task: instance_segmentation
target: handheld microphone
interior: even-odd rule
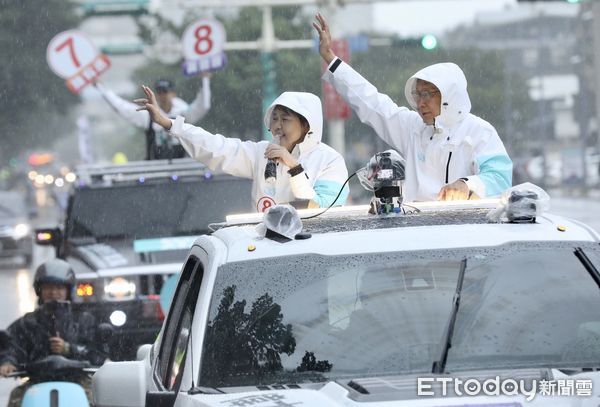
[[[268,159],[267,163],[265,168],[264,177],[267,182],[274,182],[276,179],[277,174],[276,161],[272,159]]]

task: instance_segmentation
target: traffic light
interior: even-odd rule
[[[425,34],[421,39],[421,44],[424,49],[429,50],[434,50],[437,46],[437,39],[434,35],[430,34]]]

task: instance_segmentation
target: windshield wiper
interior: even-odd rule
[[[223,394],[224,392],[213,387],[195,386],[188,391],[188,394],[192,395],[197,394]]]
[[[600,289],[600,272],[596,268],[592,262],[581,248],[575,248],[574,254],[583,265],[591,276]]]
[[[450,349],[456,318],[459,310],[461,293],[467,264],[467,260],[466,258],[461,261],[461,264],[459,274],[453,302],[452,313],[450,317],[445,335],[445,339],[442,351],[441,358],[438,360],[433,362],[432,369],[432,373],[443,373],[444,371],[448,355],[449,347]]]

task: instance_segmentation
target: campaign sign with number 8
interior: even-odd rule
[[[79,31],[71,30],[67,30],[56,35],[49,43],[47,49],[47,60],[50,67],[58,76],[67,79],[77,74],[84,67],[92,63],[99,54],[97,49],[88,37]]]
[[[204,18],[194,22],[187,27],[182,37],[184,60],[184,73],[191,76],[203,72],[213,71],[221,69],[226,65],[226,58],[223,51],[224,44],[226,40],[226,34],[223,25],[217,20]]]
[[[208,57],[221,53],[226,39],[225,29],[219,21],[211,19],[200,19],[189,25],[186,29],[183,35],[183,50],[185,59],[190,60]]]

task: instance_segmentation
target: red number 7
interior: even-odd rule
[[[59,52],[60,51],[64,48],[68,46],[70,55],[76,67],[78,68],[80,67],[80,63],[74,51],[73,37],[68,37],[66,40],[55,48],[55,51]]]

